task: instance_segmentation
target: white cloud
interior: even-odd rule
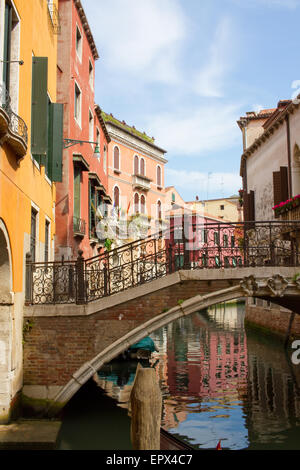
[[[168,151],[168,155],[185,155],[206,156],[208,152],[217,150],[230,148],[237,144],[241,143],[241,136],[240,131],[236,123],[237,119],[240,115],[240,106],[219,104],[208,105],[202,106],[195,110],[187,108],[171,112],[167,112],[154,116],[147,117],[147,125],[148,133],[155,136],[156,142]]]
[[[185,36],[185,16],[178,0],[125,0],[97,0],[83,0],[83,5],[88,16],[90,25],[97,45],[103,52],[102,58],[105,62],[105,66],[113,70],[131,75],[142,74],[143,78],[171,82],[177,82],[179,73],[177,69],[177,60],[181,42]]]
[[[223,85],[224,79],[231,66],[232,59],[233,43],[233,36],[232,31],[233,27],[232,22],[228,17],[224,17],[217,26],[214,37],[211,41],[211,45],[209,49],[209,60],[201,70],[196,73],[194,84],[194,88],[195,92],[202,96],[211,97],[221,97],[223,94]]]
[[[188,190],[189,193],[194,193],[195,197],[197,194],[201,199],[205,199],[211,197],[211,194],[219,194],[219,197],[237,194],[242,184],[241,178],[237,173],[213,172],[206,173],[197,171],[179,170],[168,168],[165,168],[166,186],[174,186],[178,189],[179,193]]]

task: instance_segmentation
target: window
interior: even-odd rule
[[[220,267],[220,260],[219,256],[215,256],[215,263],[216,267]]]
[[[114,170],[115,170],[119,171],[120,169],[120,158],[119,149],[116,145],[114,148]]]
[[[224,265],[227,269],[230,265],[229,257],[225,256],[224,259]]]
[[[40,164],[45,163],[48,147],[48,111],[49,101],[47,91],[48,59],[47,57],[32,57],[32,84],[31,107],[31,152],[34,159]]]
[[[214,241],[215,245],[219,245],[219,232],[214,232]]]
[[[228,246],[228,236],[229,235],[225,234],[223,236],[223,245],[226,249]]]
[[[220,210],[224,210],[224,205],[220,205]]]
[[[114,207],[119,207],[120,199],[120,192],[118,187],[116,186],[115,185],[114,192]]]
[[[81,124],[81,92],[77,84],[75,82],[75,89],[74,108],[74,114],[75,118],[79,124],[80,126]]]
[[[20,20],[16,10],[14,8],[10,1],[6,0],[5,3],[5,10],[0,7],[0,11],[4,11],[4,16],[2,25],[4,30],[1,39],[1,44],[3,44],[2,54],[0,56],[3,61],[1,62],[2,74],[2,79],[4,87],[8,92],[11,100],[11,106],[14,111],[18,111],[19,87],[19,70],[20,68],[18,63],[13,61],[19,61],[20,59],[19,55],[20,49]],[[0,77],[0,83],[1,81],[1,75]],[[5,96],[4,93],[2,99]]]
[[[175,203],[175,193],[172,193],[172,203]]]
[[[107,148],[105,144],[104,146],[104,156],[103,167],[105,174],[107,170]]]
[[[135,193],[134,198],[134,212],[135,214],[139,212],[139,197],[138,193]]]
[[[74,217],[78,219],[80,219],[81,213],[81,172],[80,168],[76,165],[74,167]]]
[[[235,267],[237,266],[237,262],[236,257],[232,257],[232,266]]]
[[[82,54],[82,36],[80,31],[77,25],[76,28],[76,51],[78,56],[81,62]]]
[[[144,195],[141,195],[141,213],[144,214],[146,213],[146,200]]]
[[[89,61],[89,83],[92,90],[94,87],[94,79],[93,66],[90,60]]]
[[[143,176],[145,176],[145,162],[144,158],[141,158],[140,163],[140,174]]]
[[[93,142],[94,140],[94,120],[92,112],[89,109],[89,140]],[[91,145],[93,145],[92,143]]]
[[[235,237],[233,236],[231,236],[231,247],[233,248],[235,245]]]
[[[139,159],[137,155],[134,158],[134,173],[135,175],[139,174]]]
[[[96,229],[96,214],[97,208],[99,204],[98,203],[98,191],[96,190],[94,182],[91,180],[89,180],[89,237],[92,238],[97,238]]]
[[[162,219],[162,213],[161,202],[159,199],[157,202],[157,217],[158,219]]]
[[[160,187],[161,187],[161,167],[159,166],[157,166],[157,186]]]
[[[31,226],[30,245],[30,251],[32,262],[35,262],[36,260],[36,241],[37,221],[37,212],[33,207],[31,210]]]
[[[203,254],[202,257],[202,265],[203,267],[207,267],[208,261],[207,255],[205,254]]]
[[[202,236],[201,238],[203,243],[207,243],[207,234],[208,230],[206,229],[202,229]]]
[[[49,250],[50,230],[50,223],[47,219],[45,222],[45,250],[44,254],[45,262],[48,262],[49,258]]]

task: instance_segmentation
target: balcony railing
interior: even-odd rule
[[[177,227],[170,227],[160,235],[147,237],[122,246],[85,260],[80,252],[77,261],[67,263],[27,263],[27,303],[33,304],[46,303],[86,303],[162,277],[181,269],[193,270],[200,269],[237,269],[270,266],[276,267],[291,266],[300,266],[300,221],[292,222],[270,221],[262,222],[192,224],[184,225],[180,231]]]
[[[86,232],[86,224],[85,220],[82,219],[77,217],[73,217],[73,228],[74,236],[80,236],[84,237],[84,236]]]
[[[28,142],[28,131],[27,126],[22,118],[13,111],[11,105],[11,100],[9,95],[3,84],[0,84],[0,111],[3,110],[0,113],[0,137],[5,136],[7,142],[13,149],[18,157],[22,157],[26,154]]]
[[[60,19],[58,10],[56,6],[53,1],[48,1],[48,11],[52,25],[54,34],[60,34],[61,30]]]
[[[148,191],[150,188],[151,179],[150,179],[143,175],[138,174],[134,174],[132,178],[132,182],[133,188],[144,190]]]

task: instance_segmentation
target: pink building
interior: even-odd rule
[[[57,100],[64,104],[64,134],[65,148],[63,156],[63,175],[62,182],[57,184],[55,257],[59,260],[63,255],[65,260],[77,258],[79,249],[83,250],[83,256],[86,258],[97,254],[102,246],[97,237],[96,231],[97,217],[96,213],[97,207],[110,202],[107,192],[107,173],[104,169],[105,157],[110,140],[99,108],[94,106],[95,62],[98,58],[98,52],[83,9],[80,0],[59,0],[59,13],[61,21],[61,32],[58,43],[57,86]],[[90,142],[97,142],[100,153],[96,156],[95,151],[95,144]],[[77,140],[87,142],[73,144]]]
[[[162,227],[164,216],[164,204],[165,200],[164,185],[164,166],[167,162],[164,156],[166,152],[155,144],[154,138],[150,137],[111,115],[102,111],[102,116],[106,126],[110,140],[108,147],[107,161],[108,191],[112,199],[112,204],[118,217],[129,222],[139,214],[140,221],[133,230],[129,230],[128,237],[123,238],[123,242],[128,240],[141,238],[149,232],[150,228],[155,231]]]

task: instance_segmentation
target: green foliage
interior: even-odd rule
[[[184,301],[183,299],[179,299],[177,303],[179,304],[177,305],[181,305]]]
[[[169,309],[170,308],[164,308],[162,311],[162,313],[166,313]]]
[[[26,333],[29,333],[32,329],[34,325],[34,323],[33,319],[28,319],[24,321],[23,328],[23,344],[26,340],[26,337],[25,339]]]
[[[298,280],[300,276],[300,273],[296,273],[292,279],[294,282]]]
[[[107,251],[110,251],[111,250],[111,246],[113,242],[114,241],[108,238],[104,240],[106,241],[105,242],[104,245]]]

